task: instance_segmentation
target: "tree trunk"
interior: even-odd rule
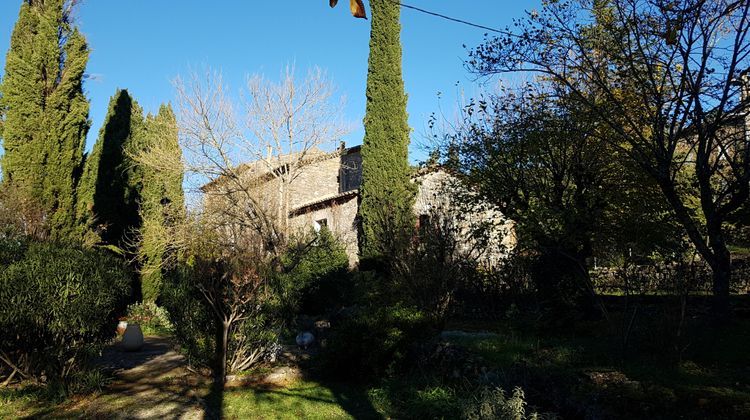
[[[713,261],[709,261],[712,271],[713,311],[718,318],[726,318],[730,314],[729,307],[730,286],[731,278],[731,255],[727,247],[725,238],[720,223],[710,223],[708,230],[709,243],[714,255]]]
[[[229,329],[231,324],[227,321],[222,321],[222,334],[220,348],[220,365],[219,369],[221,382],[222,384],[226,382],[227,371],[226,368],[227,364],[228,342]]]
[[[688,236],[698,252],[709,265],[712,271],[713,312],[719,318],[727,317],[729,313],[729,289],[731,277],[731,258],[722,229],[723,220],[715,212],[711,211],[704,206],[703,210],[706,215],[707,221],[706,225],[708,237],[708,244],[676,192],[673,185],[664,179],[656,178],[668,201],[671,205],[679,222],[686,230]]]
[[[278,228],[282,234],[286,237],[288,232],[287,233],[288,211],[288,195],[287,190],[288,184],[286,179],[283,175],[278,178],[278,207],[277,211],[278,223]]]
[[[730,312],[729,303],[731,272],[731,261],[727,258],[725,261],[723,260],[719,262],[718,267],[713,269],[713,309],[718,318],[725,318],[729,316]]]

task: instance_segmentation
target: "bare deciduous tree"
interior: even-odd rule
[[[341,119],[343,112],[343,101],[334,102],[335,89],[320,68],[313,68],[301,83],[295,79],[293,67],[287,67],[279,83],[272,82],[257,74],[247,79],[247,96],[245,102],[246,126],[254,141],[243,145],[243,151],[257,162],[263,162],[265,168],[276,180],[278,197],[277,216],[279,227],[284,234],[288,234],[288,219],[291,185],[300,175],[304,166],[322,155],[321,146],[332,145],[346,134],[346,128]]]
[[[278,84],[259,76],[249,77],[244,98],[244,114],[238,117],[220,73],[209,71],[202,75],[193,72],[186,81],[180,78],[175,81],[178,98],[178,114],[181,142],[185,155],[185,171],[189,178],[198,182],[207,202],[222,203],[213,210],[220,211],[225,219],[245,228],[251,228],[265,237],[273,238],[273,242],[283,241],[288,232],[289,193],[291,184],[298,178],[305,165],[325,155],[324,149],[333,147],[348,131],[341,120],[343,102],[335,101],[335,89],[320,69],[313,69],[302,82],[295,79],[293,68],[287,68]]]
[[[264,344],[255,342],[242,332],[243,322],[261,319],[267,303],[271,298],[270,285],[275,273],[284,270],[280,257],[287,249],[288,231],[289,189],[307,163],[326,155],[320,148],[336,143],[346,131],[340,121],[341,105],[333,102],[334,89],[321,70],[314,68],[302,82],[295,80],[292,68],[287,68],[278,84],[257,76],[248,78],[243,115],[237,116],[234,103],[220,73],[209,70],[202,74],[193,71],[186,79],[176,78],[178,124],[183,155],[181,159],[168,149],[155,145],[135,158],[137,162],[163,172],[183,171],[193,192],[199,192],[200,202],[193,202],[190,216],[164,233],[164,248],[181,251],[168,254],[193,256],[197,288],[214,313],[221,335],[217,345],[220,357],[219,376],[224,379],[226,372],[245,369],[258,361],[265,351]],[[165,260],[163,264],[176,263]]]

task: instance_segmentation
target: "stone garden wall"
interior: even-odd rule
[[[607,268],[599,268],[591,271],[591,277],[595,287],[600,293],[621,293],[628,289],[633,293],[651,293],[655,292],[678,293],[687,290],[693,292],[711,292],[711,271],[705,263],[700,262],[692,265],[686,264],[674,264],[634,265],[629,267]],[[731,292],[735,294],[750,294],[750,258],[737,258],[733,263]]]

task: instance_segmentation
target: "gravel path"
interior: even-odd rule
[[[81,401],[69,409],[68,414],[75,417],[101,419],[202,419],[206,417],[204,399],[208,393],[209,385],[206,380],[187,371],[185,358],[175,351],[167,338],[148,337],[142,350],[138,352],[126,352],[117,344],[105,350],[99,364],[107,370],[114,371],[115,378],[105,391],[94,398]]]

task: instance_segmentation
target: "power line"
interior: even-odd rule
[[[396,0],[392,0],[392,2],[402,7],[414,10],[422,13],[436,17],[450,21],[473,27],[500,34],[514,36],[512,33],[494,28],[482,25],[477,24],[464,20],[452,17],[438,13],[427,10],[414,6],[402,3]]]

